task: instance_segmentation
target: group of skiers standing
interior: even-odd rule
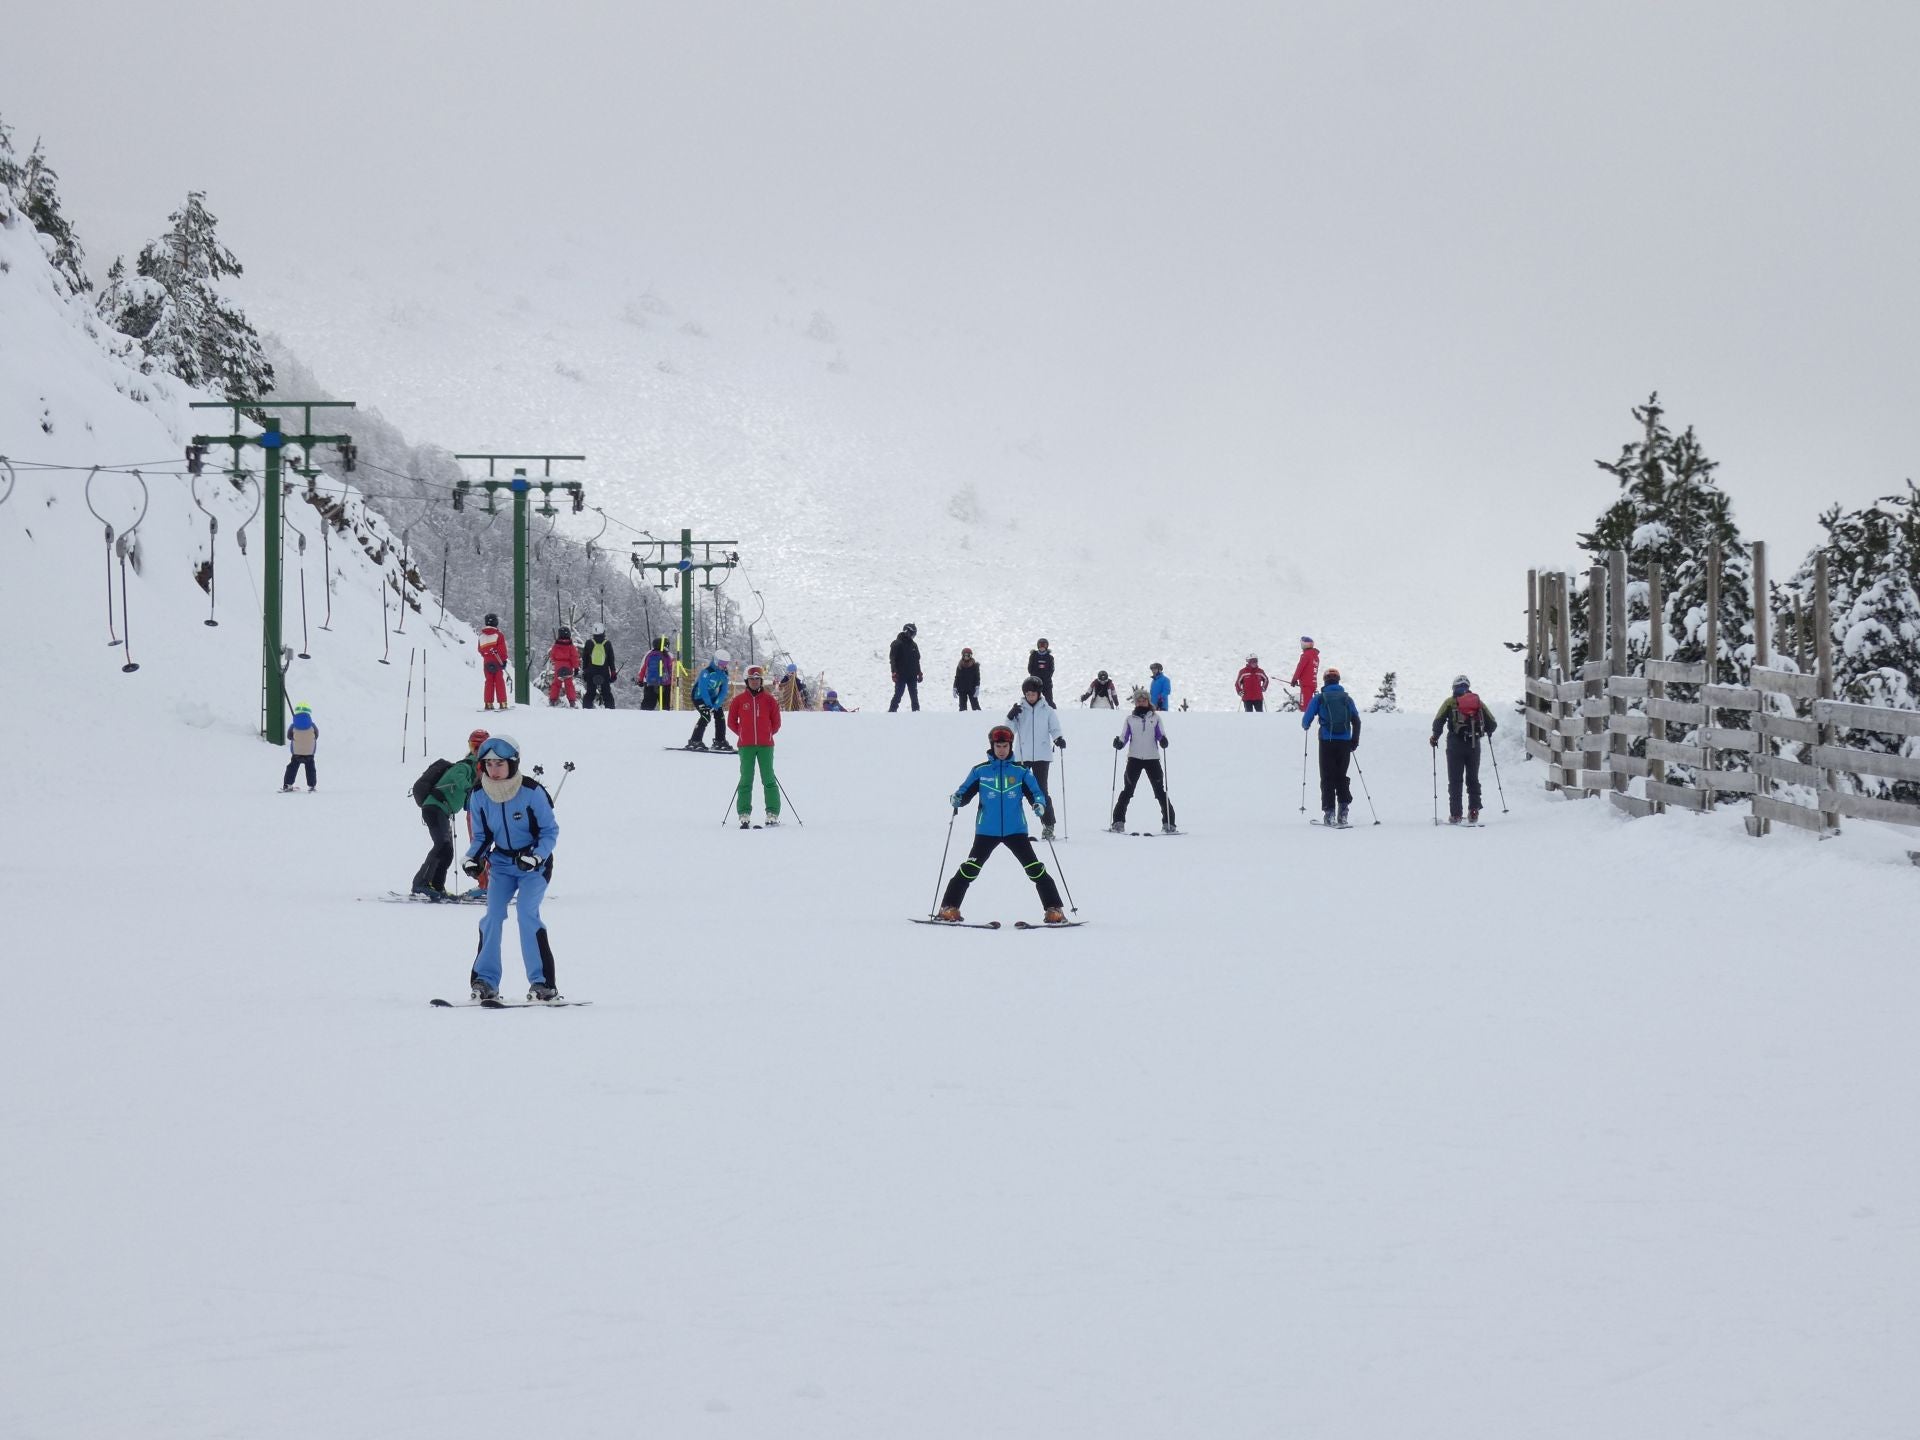
[[[1272,682],[1271,676],[1261,667],[1257,653],[1249,653],[1233,684],[1234,693],[1242,701],[1243,711],[1252,712],[1264,711],[1264,701]],[[1311,636],[1301,636],[1301,655],[1289,680],[1283,683],[1297,690],[1299,706],[1304,710],[1314,696],[1318,683],[1320,654]]]

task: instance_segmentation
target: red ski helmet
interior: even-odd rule
[[[484,729],[476,728],[468,737],[470,754],[476,752],[481,744],[490,737],[490,732]]]
[[[997,724],[989,729],[989,746],[1004,743],[1010,746],[1014,743],[1015,735],[1011,727],[1004,724]]]

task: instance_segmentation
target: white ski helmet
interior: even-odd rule
[[[722,649],[716,651],[713,657],[714,663],[723,667],[729,665],[731,658],[728,651]]]

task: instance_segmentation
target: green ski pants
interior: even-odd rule
[[[750,814],[752,806],[752,788],[754,769],[757,762],[761,780],[765,811],[768,816],[778,816],[780,812],[780,792],[774,770],[774,747],[770,745],[760,746],[741,745],[739,749],[740,776],[736,800],[737,813],[742,816]]]

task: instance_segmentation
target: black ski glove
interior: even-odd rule
[[[1119,750],[1123,748],[1125,742],[1119,737],[1114,737],[1112,744],[1114,749]]]
[[[531,852],[524,852],[515,857],[516,863],[521,870],[529,872],[540,869],[544,862],[540,857]]]
[[[1064,749],[1067,744],[1063,736],[1056,736],[1053,743],[1056,748]]]
[[[1158,738],[1157,743],[1159,747],[1164,750],[1168,747],[1169,742],[1167,738],[1163,736]]]
[[[1016,704],[1008,713],[1006,718],[1010,721],[1016,721],[1020,715],[1020,706]]]
[[[463,872],[471,878],[477,879],[482,874],[485,867],[483,862],[478,859],[467,859],[462,866]]]

